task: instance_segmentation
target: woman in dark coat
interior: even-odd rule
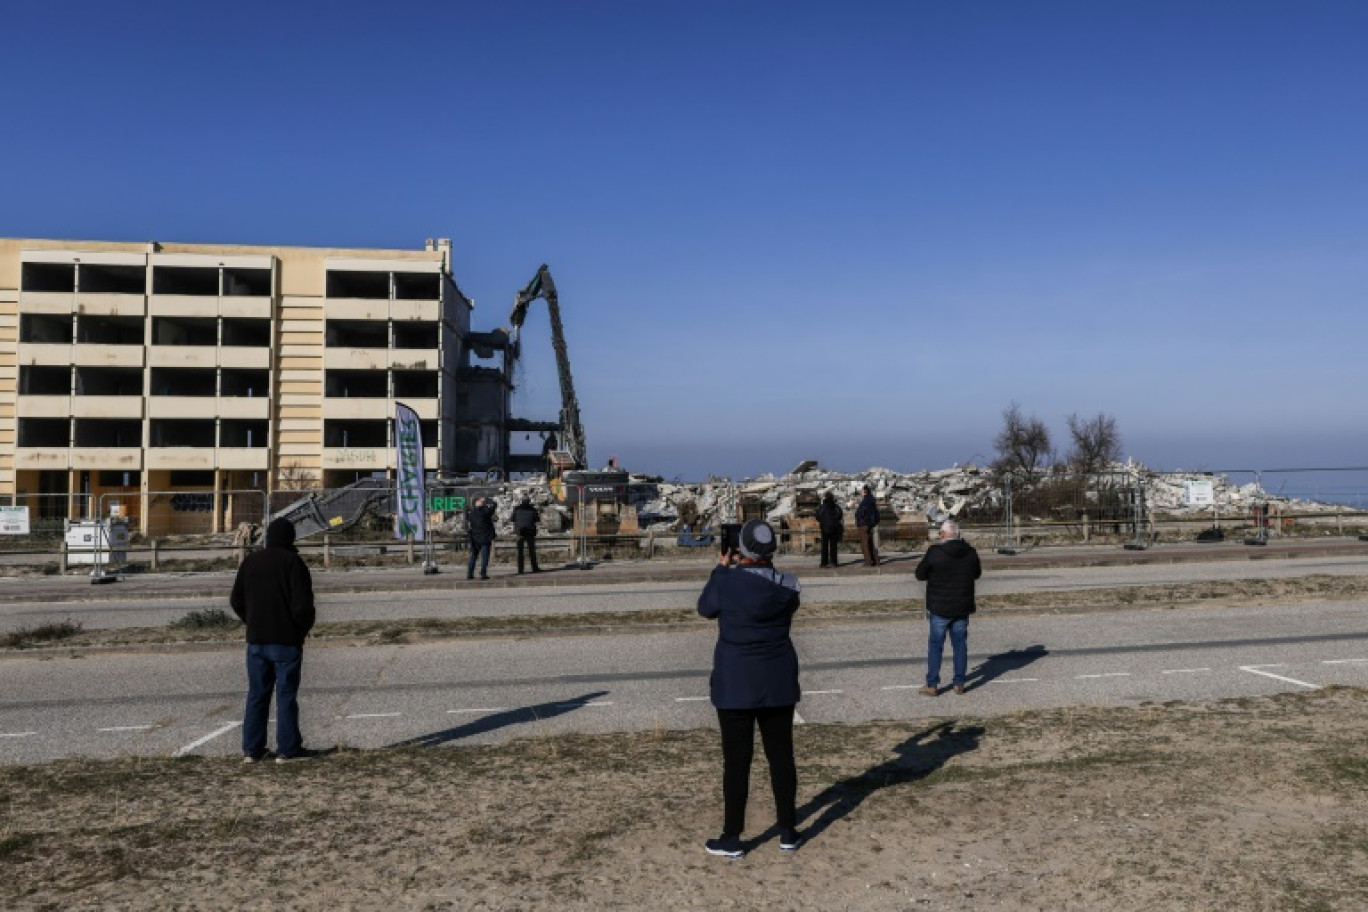
[[[723,756],[724,825],[721,835],[704,843],[709,854],[738,858],[746,852],[741,837],[744,827],[755,730],[758,726],[769,767],[782,851],[795,851],[803,841],[796,828],[796,765],[793,752],[793,718],[800,695],[797,655],[790,638],[790,624],[799,604],[800,585],[794,576],[776,571],[770,561],[777,545],[774,530],[765,522],[753,519],[741,528],[738,552],[724,551],[697,603],[700,616],[718,619],[718,635],[711,678],[711,698],[719,719]]]
[[[838,548],[843,535],[843,512],[831,492],[826,492],[815,513],[821,533],[821,567],[838,567]]]

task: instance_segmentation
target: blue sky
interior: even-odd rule
[[[936,468],[989,458],[1002,411],[1012,400],[1050,425],[1063,451],[1067,414],[1116,416],[1127,454],[1157,468],[1368,465],[1364,353],[1368,273],[1368,4],[1349,2],[543,2],[27,5],[8,12],[0,71],[8,101],[0,158],[0,236],[418,248],[426,237],[452,237],[456,279],[475,301],[478,328],[506,325],[513,294],[547,261],[556,279],[593,463],[615,456],[631,469],[685,478],[782,472],[808,457],[840,470]],[[543,309],[529,317],[518,412],[553,418],[559,398]]]

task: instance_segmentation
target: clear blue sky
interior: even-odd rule
[[[842,470],[936,468],[990,457],[1002,410],[1013,400],[1049,424],[1062,451],[1068,413],[1115,415],[1129,455],[1159,468],[1368,464],[1364,310],[1368,296],[1368,4],[1357,2],[1094,2],[496,2],[475,3],[29,3],[6,11],[0,236],[418,248],[426,237],[452,237],[456,279],[477,302],[476,327],[505,326],[513,294],[546,261],[558,283],[592,461],[685,478],[784,471],[805,457]],[[543,309],[530,317],[520,414],[552,418],[559,401]]]

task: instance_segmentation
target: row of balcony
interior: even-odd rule
[[[265,369],[194,367],[153,368],[146,372],[140,367],[96,367],[77,365],[23,364],[20,368],[19,391],[20,397],[142,397],[220,397],[228,399],[267,399],[271,396],[270,371]],[[324,398],[357,399],[438,399],[440,374],[436,371],[376,370],[327,370],[324,375]]]
[[[72,447],[65,449],[15,449],[14,465],[17,470],[99,470],[112,471],[171,470],[268,470],[270,466],[270,450],[226,447],[206,448],[150,448]],[[322,468],[326,470],[347,470],[368,471],[383,470],[393,466],[393,451],[388,448],[325,447],[321,451]],[[439,464],[437,447],[425,447],[425,464],[432,467]]]
[[[16,412],[20,418],[65,420],[70,417],[95,420],[120,420],[213,418],[266,420],[271,417],[271,400],[216,397],[159,397],[123,396],[87,397],[79,396],[24,396],[18,400]],[[385,421],[394,414],[393,398],[370,399],[326,399],[317,404],[321,419]],[[422,419],[437,420],[440,403],[435,399],[402,398]]]
[[[18,362],[22,365],[61,365],[125,367],[193,367],[270,368],[273,354],[269,349],[180,347],[161,346],[148,348],[122,345],[97,345],[37,344],[21,342],[18,347]],[[374,371],[437,371],[441,364],[441,352],[436,349],[383,350],[363,349],[322,349],[323,369]]]
[[[248,319],[270,320],[278,314],[272,298],[229,298],[209,299],[174,296],[143,297],[115,295],[25,293],[20,297],[19,310],[22,315],[69,316],[73,313],[90,316],[127,318]],[[329,321],[392,322],[400,326],[410,323],[440,323],[442,314],[439,301],[400,301],[332,300],[324,300],[324,314]]]
[[[269,445],[269,422],[264,419],[218,419],[201,417],[147,420],[145,427],[142,419],[42,417],[20,417],[18,421],[18,448],[59,449],[106,446],[112,448],[210,448],[221,447],[266,449]],[[322,445],[334,448],[385,448],[391,446],[389,416],[372,419],[325,419],[322,424]],[[438,421],[419,417],[424,440],[436,442]]]
[[[257,348],[271,348],[272,324],[271,320],[221,317],[153,317],[150,322],[139,316],[77,314],[20,313],[19,343],[55,345],[87,344],[121,346]],[[441,324],[432,321],[394,322],[382,320],[329,320],[324,323],[324,348],[386,349],[427,350],[441,348]]]
[[[144,263],[122,263],[72,262],[26,262],[22,263],[20,288],[27,294],[136,296],[171,295],[197,298],[270,297],[275,284],[270,266],[176,265],[153,264],[150,271]],[[327,297],[363,300],[438,301],[442,293],[442,273],[434,271],[346,270],[330,269],[326,271],[325,288]]]

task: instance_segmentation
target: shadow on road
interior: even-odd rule
[[[393,747],[434,747],[454,741],[498,730],[510,726],[555,717],[581,708],[593,701],[607,695],[608,691],[598,691],[570,699],[499,711],[459,726],[405,740],[388,746]]]
[[[1048,655],[1048,649],[1043,644],[1035,644],[1021,649],[1015,649],[989,656],[980,664],[969,671],[966,677],[966,690],[972,690],[1002,676],[1019,670]]]
[[[798,809],[799,827],[816,814],[816,819],[806,826],[804,834],[808,841],[815,839],[829,826],[854,811],[868,797],[878,790],[923,779],[957,755],[977,749],[985,729],[976,725],[958,727],[953,719],[932,726],[892,748],[896,756],[861,773],[831,785]],[[756,844],[778,835],[777,828],[773,827],[752,840]]]

